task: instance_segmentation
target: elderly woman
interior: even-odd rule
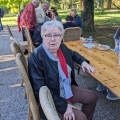
[[[40,109],[40,114],[43,120],[47,120],[41,108],[39,100],[39,89],[44,85],[48,87],[52,95],[59,117],[60,116],[61,120],[92,120],[93,115],[97,100],[97,96],[96,95],[93,91],[84,89],[85,88],[78,87],[78,86],[75,80],[74,66],[73,62],[75,62],[81,65],[84,72],[86,69],[88,72],[93,73],[95,72],[95,69],[88,64],[90,62],[76,52],[71,50],[68,48],[62,43],[61,43],[64,31],[63,26],[61,22],[52,20],[45,23],[43,25],[41,29],[41,34],[43,39],[43,43],[36,49],[31,53],[31,55],[28,60],[29,77],[33,88],[34,93]],[[80,111],[71,104],[78,102],[79,102],[83,104],[82,109],[82,111]]]

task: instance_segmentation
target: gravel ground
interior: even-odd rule
[[[7,31],[5,27],[4,32],[0,32],[0,75],[0,120],[26,120],[27,118],[28,113],[27,106],[28,108],[28,103],[26,99],[24,99],[24,87],[20,87],[21,77],[18,69],[14,60],[16,60],[15,59],[12,52],[11,53],[10,45],[11,41],[10,41],[8,32]],[[93,120],[120,120],[120,100],[114,101],[110,101],[106,99],[106,92],[98,92],[96,91],[96,87],[98,83],[96,79],[93,78],[93,77],[86,73],[80,72],[80,74],[78,75],[76,70],[76,77],[77,83],[81,86],[85,88],[90,89],[96,92],[98,96],[98,100],[94,115]],[[20,32],[19,34],[16,27],[12,27],[11,29],[12,29],[14,37],[19,41],[22,41],[22,37]]]

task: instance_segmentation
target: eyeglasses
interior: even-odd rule
[[[47,35],[43,35],[48,39],[52,39],[52,37],[57,40],[58,39],[61,37],[61,34],[53,34],[55,35],[49,34],[45,34]]]

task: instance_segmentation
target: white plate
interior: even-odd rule
[[[83,42],[87,42],[87,38],[81,37],[80,36],[80,40]]]
[[[106,45],[104,45],[98,44],[98,47],[96,47],[100,50],[109,50],[110,48],[110,46]]]
[[[82,45],[88,48],[88,43],[85,43]],[[95,47],[95,45],[93,44],[91,44],[91,47]]]

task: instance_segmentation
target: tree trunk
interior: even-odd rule
[[[109,9],[111,9],[112,0],[108,0],[107,4],[108,2],[107,7]]]
[[[104,6],[104,0],[99,0],[99,5],[102,9]]]
[[[90,30],[95,31],[94,24],[94,0],[82,0],[82,8],[81,13],[83,26],[83,30],[89,31]]]
[[[74,8],[74,0],[72,0],[72,8]]]

